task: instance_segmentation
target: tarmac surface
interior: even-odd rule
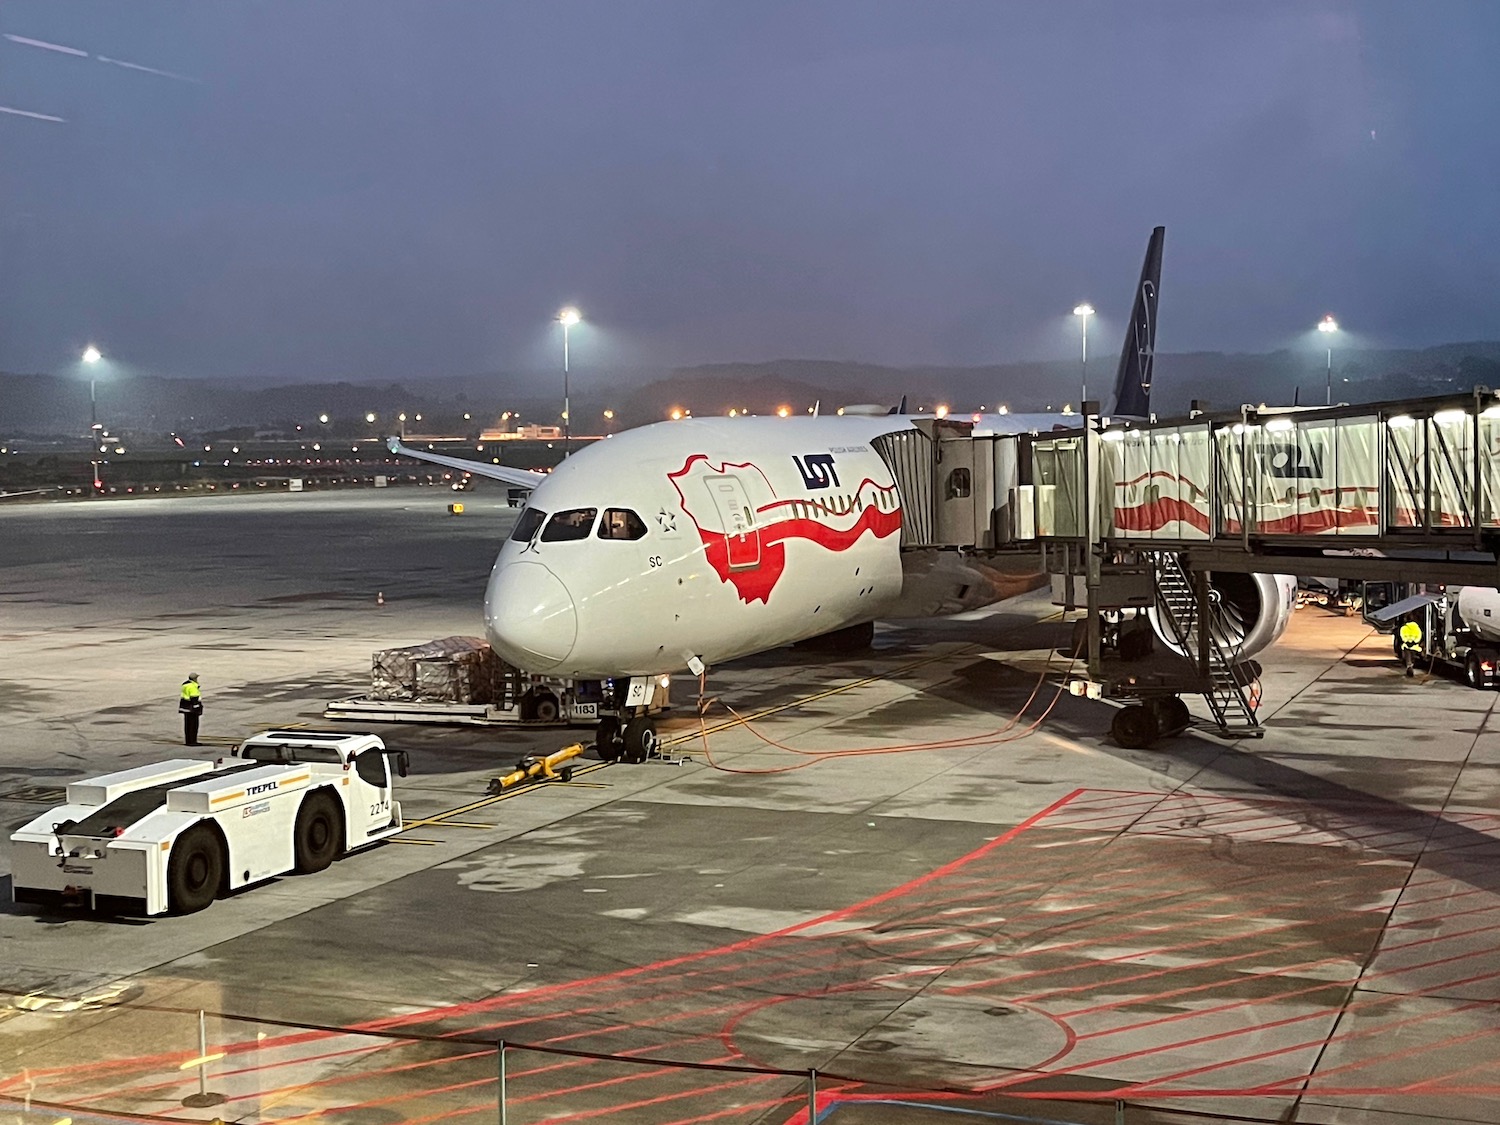
[[[496,1119],[502,1084],[508,1122],[807,1122],[810,1068],[817,1120],[841,1125],[1027,1117],[1085,1121],[1179,1121],[1207,1112],[1295,1122],[1500,1121],[1500,739],[1492,694],[1439,673],[1403,680],[1385,638],[1354,621],[1304,609],[1263,663],[1264,740],[1231,744],[1194,731],[1147,751],[1123,751],[1106,740],[1111,708],[1058,693],[1067,635],[1043,597],[957,618],[880,627],[874,652],[836,658],[784,650],[711,671],[702,722],[686,675],[663,727],[673,760],[634,766],[590,762],[573,781],[485,799],[485,782],[523,754],[567,745],[568,731],[376,726],[389,745],[410,750],[413,772],[398,789],[408,831],[319,875],[271,880],[188,917],[114,918],[10,904],[8,858],[0,851],[0,1117],[86,1121],[128,1114],[254,1122],[330,1120],[387,1125]],[[59,799],[65,781],[183,754],[175,696],[189,670],[203,677],[205,739],[219,748],[269,726],[325,726],[323,703],[364,689],[373,649],[480,631],[484,577],[516,514],[495,491],[467,494],[463,517],[446,514],[447,492],[389,490],[0,507],[0,829],[7,833]],[[207,1012],[203,1085],[223,1102],[197,1108],[200,1009]]]

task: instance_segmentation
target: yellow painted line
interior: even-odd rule
[[[226,1057],[226,1052],[219,1052],[211,1053],[185,1061],[179,1067],[180,1070],[186,1070],[205,1065],[209,1063],[221,1060]]]
[[[546,788],[544,784],[529,784],[515,787],[500,794],[486,797],[428,817],[422,818],[411,823],[427,826],[440,826],[451,818],[485,808],[501,801],[510,799],[530,791]],[[609,765],[605,762],[592,762],[575,768],[575,777],[594,772]]]
[[[407,838],[397,835],[388,838],[391,843],[401,844],[427,846],[436,846],[440,841],[414,838]]]
[[[404,821],[403,831],[416,827],[429,826],[452,827],[474,829],[493,829],[501,826],[495,823],[467,822],[448,820],[437,822],[424,819]]]

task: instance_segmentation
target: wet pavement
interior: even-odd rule
[[[713,671],[704,719],[684,695],[664,727],[675,762],[586,767],[573,782],[485,800],[485,781],[521,754],[565,745],[566,731],[375,727],[414,763],[399,795],[411,827],[400,838],[314,876],[279,878],[184,918],[118,919],[0,904],[0,1099],[30,1096],[75,1116],[113,1112],[265,1122],[319,1117],[374,1125],[495,1118],[503,1038],[508,1121],[805,1122],[810,1067],[819,1121],[917,1123],[1004,1112],[1077,1122],[1111,1121],[1122,1098],[1130,1121],[1183,1120],[1195,1110],[1307,1122],[1500,1121],[1500,743],[1490,694],[1439,674],[1402,680],[1387,641],[1356,621],[1304,609],[1263,663],[1264,740],[1229,743],[1196,732],[1135,752],[1108,743],[1109,707],[1058,693],[1066,633],[1035,596],[963,618],[880,627],[875,652],[843,658],[779,651]],[[65,504],[0,509],[0,829],[31,819],[67,780],[181,754],[176,687],[189,670],[203,676],[208,741],[219,747],[266,726],[319,725],[324,701],[362,689],[373,649],[478,631],[484,577],[516,513],[482,490],[453,518],[436,488],[382,492]],[[212,1055],[204,1081],[225,1103],[192,1109],[201,1008]]]

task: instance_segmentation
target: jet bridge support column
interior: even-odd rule
[[[1098,680],[1101,675],[1101,635],[1100,600],[1101,564],[1104,547],[1096,498],[1098,449],[1099,440],[1098,427],[1099,404],[1092,400],[1081,403],[1084,418],[1083,461],[1081,489],[1085,532],[1084,553],[1087,630],[1087,667],[1090,680]]]

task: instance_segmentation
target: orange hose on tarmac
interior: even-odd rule
[[[700,714],[700,732],[706,762],[713,768],[722,772],[761,775],[791,772],[828,759],[926,751],[1014,741],[1034,733],[1055,707],[1065,692],[1065,686],[1060,685],[1045,709],[1033,722],[1016,734],[1008,735],[1038,696],[1051,669],[1053,655],[1050,651],[1047,660],[1029,697],[1008,722],[994,731],[943,740],[875,747],[864,747],[823,751],[802,750],[785,744],[759,732],[732,708],[724,706],[748,732],[765,744],[802,757],[802,761],[790,765],[761,768],[742,768],[723,765],[713,758],[704,716]],[[1070,671],[1080,652],[1075,650],[1064,672]]]

